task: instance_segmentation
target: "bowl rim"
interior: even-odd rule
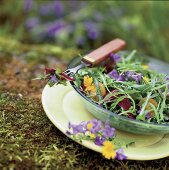
[[[97,107],[105,112],[109,113],[110,116],[113,116],[119,118],[117,119],[122,119],[127,121],[133,124],[142,125],[148,125],[154,127],[169,127],[169,124],[162,124],[152,123],[142,122],[138,120],[134,119],[136,120],[131,119],[127,117],[122,116],[115,113],[102,107],[95,103],[89,98],[83,94],[75,84],[74,81],[70,81],[70,83],[74,90],[83,98],[88,102],[90,103],[96,107]],[[69,69],[71,68],[71,64],[77,60],[79,58],[80,60],[80,57],[78,56],[76,57],[74,57],[68,64],[67,68]],[[124,51],[119,51],[122,52],[126,52]],[[146,56],[145,54],[144,56]],[[149,58],[151,58],[150,56]],[[76,64],[78,64],[77,62]]]

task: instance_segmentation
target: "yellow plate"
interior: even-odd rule
[[[86,111],[83,105],[75,91],[74,92],[72,88],[70,85],[66,86],[60,85],[50,87],[46,85],[43,91],[42,96],[42,104],[45,111],[48,117],[55,126],[66,135],[66,130],[68,130],[68,123],[69,121],[73,123],[79,123],[82,121],[87,121],[95,118],[87,111]],[[126,159],[135,160],[151,160],[163,158],[169,156],[169,134],[165,135],[153,135],[155,136],[148,135],[150,136],[144,135],[137,135],[124,132],[120,131],[117,131],[117,135],[122,139],[133,139],[136,141],[134,145],[129,146],[128,148],[124,148],[125,155],[129,158]],[[95,151],[100,152],[101,152],[102,147],[96,145],[92,142],[83,140],[81,144],[86,147]]]

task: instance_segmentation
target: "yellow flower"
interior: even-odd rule
[[[91,139],[95,139],[96,137],[96,135],[91,133],[90,135],[89,135]]]
[[[103,145],[102,152],[103,156],[108,159],[113,158],[114,159],[116,155],[115,148],[113,144],[111,144],[113,143],[109,141],[105,141],[104,143],[103,141]]]
[[[95,92],[96,94],[96,86],[93,84],[85,88],[85,91],[88,91],[94,94]]]
[[[150,67],[147,65],[142,65],[142,68],[146,70]]]
[[[87,75],[88,76],[84,76],[83,85],[86,87],[88,87],[92,85],[93,79],[94,78],[90,77]]]
[[[143,80],[147,83],[151,82],[149,81],[151,80],[147,77],[143,77]]]
[[[93,78],[88,76],[89,75],[85,76],[84,75],[83,84],[85,88],[85,92],[86,90],[91,96],[91,98],[94,98],[92,99],[98,101],[97,93],[97,89],[95,84],[93,82]],[[103,84],[99,82],[99,88],[102,96],[105,96],[106,94],[106,89]]]
[[[93,124],[92,123],[88,123],[87,126],[87,128],[90,132],[90,130],[93,126]]]
[[[152,98],[150,99],[149,100],[145,108],[147,109],[145,110],[151,110],[152,108],[151,104],[152,105],[154,105],[156,109],[158,106],[158,104],[156,100]],[[139,106],[142,106],[143,102],[145,102],[146,98],[144,98],[139,102]],[[152,111],[150,112],[149,113],[152,118],[154,115],[154,111]]]

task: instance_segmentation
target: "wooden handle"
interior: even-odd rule
[[[118,39],[115,39],[107,43],[99,48],[88,54],[84,56],[82,60],[84,60],[84,61],[93,65],[99,64],[101,62],[107,59],[111,53],[114,53],[122,49],[126,46],[126,42],[124,40],[120,39],[116,38]]]

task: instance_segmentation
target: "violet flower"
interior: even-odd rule
[[[151,114],[148,112],[145,117],[147,118],[145,119],[150,119],[151,118]]]
[[[125,81],[125,76],[122,74],[121,76],[120,74],[117,80],[117,81],[121,81],[121,82]]]
[[[95,138],[95,139],[94,143],[99,146],[102,146],[103,144],[104,141],[105,143],[106,139],[106,138],[98,136]]]
[[[126,71],[126,78],[130,79],[135,80],[137,84],[141,84],[140,83],[142,79],[142,75],[139,73],[138,73],[131,71]]]
[[[55,35],[56,33],[57,32],[61,30],[65,25],[64,22],[54,22],[54,23],[48,26],[47,25],[47,30],[46,31],[49,37],[50,36],[51,37]]]
[[[113,79],[117,80],[119,77],[119,75],[116,69],[113,69],[112,71],[108,73],[108,76]]]
[[[73,124],[70,122],[69,121],[68,128],[73,130],[73,134],[76,135],[78,133],[85,133],[87,131],[86,127],[87,123],[83,121],[82,123],[81,121],[81,123],[77,125]]]
[[[131,76],[133,80],[135,80],[137,84],[140,84],[142,77],[142,75],[140,74],[135,74],[137,75],[133,75]]]
[[[86,27],[88,37],[92,40],[98,39],[97,38],[100,34],[100,32],[98,28],[94,22],[91,22],[89,21],[85,23],[85,29]]]
[[[126,154],[125,156],[124,154],[124,150],[121,148],[117,150],[116,153],[116,157],[114,157],[118,160],[126,160],[127,158]]]
[[[112,138],[115,134],[115,128],[111,128],[108,121],[106,121],[105,126],[105,128],[102,132],[103,137],[108,138]]]
[[[64,12],[64,7],[62,2],[60,1],[55,1],[54,4],[54,8],[56,16],[60,17],[60,15],[61,17]]]
[[[125,76],[123,74],[119,75],[116,69],[113,69],[112,71],[108,73],[108,75],[109,77],[118,81],[125,81]]]
[[[32,9],[33,5],[33,0],[25,0],[24,3],[24,10],[26,13],[30,11]]]
[[[58,83],[59,81],[58,77],[57,79],[55,75],[52,75],[50,79],[50,82],[54,83]]]
[[[30,18],[27,19],[25,24],[27,29],[31,30],[32,29],[38,25],[39,25],[40,22],[38,18],[34,17]]]
[[[53,2],[46,3],[42,5],[41,4],[39,11],[40,15],[45,16],[55,13],[57,17],[59,17],[63,15],[64,11],[64,7],[62,2],[60,1],[55,1]]]
[[[48,3],[46,4],[42,4],[39,9],[39,12],[41,16],[46,16],[50,14],[53,10],[52,7],[53,9],[53,2],[52,4],[50,3],[51,4]]]
[[[93,40],[97,39],[98,35],[99,37],[99,32],[96,30],[91,30],[89,31],[88,32],[88,37]]]
[[[102,122],[99,120],[93,119],[95,120],[92,120],[86,123],[88,124],[92,124],[92,126],[90,130],[90,131],[92,134],[96,134],[97,132],[101,130]]]
[[[120,55],[118,54],[111,53],[110,56],[111,61],[112,60],[116,63],[120,61],[122,60],[120,59],[122,59]]]
[[[77,45],[82,46],[85,44],[85,38],[81,36],[81,38],[80,36],[77,40]]]
[[[128,78],[132,78],[130,77],[136,73],[132,71],[126,71],[126,77]]]
[[[71,134],[72,133],[67,130],[66,133],[69,137]]]

